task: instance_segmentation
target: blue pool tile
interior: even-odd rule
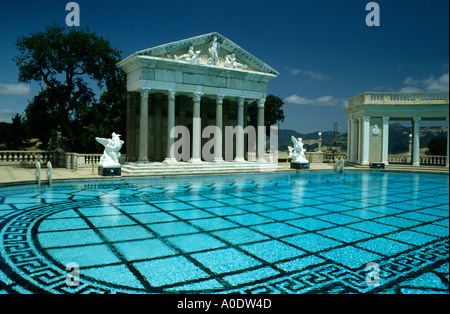
[[[313,233],[309,233],[305,234],[302,234],[282,239],[300,248],[311,252],[315,252],[323,250],[342,245],[342,243]]]
[[[72,231],[42,232],[38,233],[38,240],[41,246],[45,248],[55,247],[74,246],[87,244],[100,243],[102,242],[101,238],[92,230],[74,230]]]
[[[197,266],[192,263],[184,257],[179,256],[140,262],[135,262],[133,265],[146,279],[152,286],[157,287],[168,285],[181,283],[202,278],[206,278],[210,276]]]
[[[263,267],[265,268],[261,268],[254,270],[248,271],[234,275],[224,276],[224,280],[228,282],[230,284],[234,286],[257,280],[259,280],[271,277],[279,274],[279,272],[270,267]]]
[[[391,239],[396,240],[415,245],[423,245],[434,240],[436,240],[436,237],[429,235],[412,231],[406,230],[390,235],[386,236],[386,237]]]
[[[304,232],[304,230],[289,225],[285,223],[282,223],[278,222],[276,223],[272,223],[254,226],[252,228],[272,237],[277,238],[279,238]]]
[[[227,205],[238,205],[253,204],[255,203],[251,201],[246,199],[240,198],[231,198],[227,199],[223,199],[217,200]]]
[[[192,209],[196,208],[194,206],[181,202],[166,202],[164,203],[155,203],[155,207],[156,206],[161,209],[168,211],[183,210]]]
[[[266,218],[256,214],[242,214],[244,215],[240,215],[230,216],[227,218],[237,223],[245,226],[249,226],[266,223],[268,222],[272,222],[273,220]]]
[[[118,207],[124,212],[129,214],[142,213],[156,212],[160,212],[160,209],[157,208],[151,205],[143,203],[131,204],[127,203],[129,204],[123,204]]]
[[[299,208],[301,205],[298,204],[293,202],[285,201],[278,201],[274,202],[268,202],[265,204],[279,209],[286,209],[295,208]]]
[[[97,206],[95,207],[84,207],[79,209],[79,210],[83,215],[88,217],[93,216],[117,215],[122,214],[116,208],[109,206]]]
[[[167,236],[184,234],[200,232],[198,231],[200,230],[184,222],[180,221],[176,221],[174,222],[168,222],[153,224],[149,226],[151,230],[155,231],[159,236]]]
[[[402,228],[406,228],[414,226],[420,224],[420,222],[414,220],[406,219],[398,217],[392,216],[388,216],[390,217],[385,217],[376,219],[373,221],[393,226]]]
[[[436,216],[424,214],[417,212],[409,212],[404,214],[396,215],[399,217],[416,220],[416,221],[423,222],[430,222],[434,221],[439,220],[442,218]]]
[[[189,204],[199,208],[220,207],[223,206],[223,203],[217,202],[219,201],[209,200],[197,200],[195,201],[190,201],[188,202]]]
[[[256,266],[261,265],[261,263],[257,260],[233,248],[225,248],[206,252],[193,254],[192,257],[215,273],[219,274],[243,270]]]
[[[326,214],[330,213],[328,211],[316,208],[314,207],[302,206],[298,208],[294,210],[295,209],[291,209],[289,210],[300,214],[306,216],[314,216],[319,215]]]
[[[140,223],[146,224],[162,222],[167,222],[177,220],[176,218],[166,213],[160,212],[157,213],[145,213],[135,214],[134,213],[133,218],[137,219]]]
[[[100,233],[110,242],[123,241],[131,240],[144,239],[152,238],[153,236],[151,233],[142,227],[135,225],[133,226],[126,226],[106,228],[99,228]]]
[[[384,214],[380,213],[379,213],[365,209],[358,209],[356,210],[346,211],[345,214],[346,215],[352,216],[363,219],[371,219],[384,216]]]
[[[309,218],[304,218],[300,219],[287,221],[288,224],[310,231],[323,229],[328,228],[335,226],[335,224],[328,223],[328,222],[313,218],[307,217]]]
[[[39,232],[52,231],[58,231],[74,229],[85,229],[89,228],[89,226],[83,219],[79,218],[65,218],[63,219],[47,219],[42,222],[39,226]],[[0,212],[0,217],[1,215],[1,210]]]
[[[301,218],[302,216],[291,211],[285,210],[275,210],[277,211],[272,211],[260,213],[262,215],[278,221],[282,221],[296,219]]]
[[[223,289],[223,285],[215,279],[210,279],[212,280],[205,280],[198,282],[194,282],[183,285],[176,286],[171,288],[167,288],[167,291],[171,292],[188,291],[186,292],[194,291],[194,292],[198,291],[202,291],[214,289]]]
[[[269,238],[259,233],[247,228],[234,228],[234,229],[218,231],[212,233],[216,236],[222,239],[235,245],[240,244],[265,240],[269,239]]]
[[[103,281],[116,285],[139,289],[143,288],[142,284],[136,278],[132,272],[124,265],[107,265],[109,266],[104,266],[92,268],[85,268],[80,270],[80,282],[83,282],[83,276],[93,277],[97,279]]]
[[[361,231],[379,235],[393,232],[398,230],[398,228],[370,221],[363,221],[365,222],[353,223],[347,226],[354,229],[357,229]]]
[[[305,254],[305,252],[288,245],[275,240],[260,242],[258,243],[241,246],[241,248],[255,256],[256,256],[266,261],[271,263],[280,261],[286,259],[297,257]]]
[[[310,255],[312,256],[305,256],[289,261],[275,264],[276,266],[277,267],[287,272],[296,271],[300,270],[313,265],[319,264],[324,262],[324,260],[318,257],[314,256]]]
[[[86,218],[97,228],[102,227],[111,227],[118,226],[133,225],[137,223],[124,215],[107,215],[109,216],[94,217],[90,217]]]
[[[206,231],[210,231],[217,230],[232,228],[237,227],[237,225],[225,219],[218,217],[214,217],[216,218],[210,218],[194,220],[191,220],[190,223],[195,225]]]
[[[113,244],[124,256],[127,260],[132,261],[146,259],[151,259],[153,258],[174,255],[176,252],[165,244],[159,239],[147,239],[143,240],[130,241],[117,243]]]
[[[391,255],[397,254],[411,248],[411,246],[399,242],[384,238],[375,238],[356,244],[356,246],[384,255],[390,256]]]
[[[274,207],[266,205],[267,204],[248,204],[246,205],[238,205],[239,208],[245,210],[249,212],[256,212],[273,211],[274,209]]]
[[[432,224],[429,224],[425,225],[413,228],[412,230],[439,237],[448,237],[449,235],[449,229],[438,225]]]
[[[64,266],[69,263],[73,262],[77,263],[80,267],[81,270],[85,267],[96,266],[100,266],[106,264],[111,264],[121,262],[111,251],[105,244],[95,244],[97,245],[92,245],[76,247],[58,248],[52,249],[48,249],[46,252],[62,265]]]
[[[351,207],[349,207],[342,205],[334,203],[330,204],[317,205],[316,208],[327,210],[327,211],[338,212],[346,211],[350,209],[354,209]]]
[[[360,221],[360,219],[352,216],[348,216],[344,214],[340,214],[335,213],[331,214],[321,215],[319,218],[322,220],[324,220],[335,224],[342,225]]]
[[[348,247],[339,248],[324,252],[319,254],[328,259],[344,265],[350,268],[355,269],[359,268],[368,264],[368,263],[375,262],[381,258],[381,256],[377,254],[369,252],[365,250],[350,246],[346,246]]]
[[[201,209],[192,209],[190,210],[185,210],[173,212],[173,214],[180,218],[185,220],[192,219],[197,219],[204,218],[213,217],[213,214],[210,213]]]
[[[213,249],[221,247],[226,246],[226,244],[206,234],[193,234],[191,235],[185,235],[172,237],[168,238],[170,242],[174,244],[184,252],[193,252],[205,250],[209,249]]]
[[[351,229],[344,227],[335,227],[337,228],[333,228],[325,230],[319,231],[318,233],[337,240],[340,241],[348,243],[365,239],[367,239],[374,236],[373,235],[363,232]]]
[[[218,216],[229,216],[234,215],[245,214],[248,212],[247,211],[240,209],[236,207],[230,206],[222,206],[224,207],[220,207],[206,208],[205,210]]]

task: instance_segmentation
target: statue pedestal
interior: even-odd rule
[[[298,169],[302,170],[303,169],[310,169],[310,164],[308,163],[292,162],[291,163],[291,169]]]
[[[120,165],[118,166],[99,166],[98,169],[98,175],[105,176],[121,176],[121,167]]]

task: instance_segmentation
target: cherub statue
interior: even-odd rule
[[[105,167],[120,166],[119,159],[121,155],[120,150],[125,141],[120,140],[120,135],[112,132],[112,139],[100,138],[96,137],[96,141],[105,146],[105,149],[103,155],[100,160],[99,165]]]
[[[289,157],[293,159],[292,160],[291,162],[298,163],[309,163],[304,154],[306,150],[304,149],[303,148],[302,138],[297,139],[293,136],[292,135],[291,139],[293,143],[294,147],[288,146],[289,153]]]

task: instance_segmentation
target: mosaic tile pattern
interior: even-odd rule
[[[51,188],[27,186],[0,189],[0,293],[177,293],[181,292],[226,293],[448,293],[449,247],[449,177],[444,175],[411,174],[376,172],[347,172],[341,175],[331,173],[275,174],[249,176],[190,178],[67,184],[54,184]],[[70,286],[65,282],[71,269],[66,270],[66,264],[76,262],[80,268],[80,285]],[[379,265],[380,285],[368,286],[367,279],[371,278],[366,266],[371,261]]]

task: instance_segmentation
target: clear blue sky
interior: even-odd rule
[[[269,83],[268,92],[279,96],[285,101],[286,121],[280,126],[305,133],[332,130],[335,121],[347,129],[347,121],[344,109],[347,99],[366,91],[409,91],[448,90],[449,76],[449,0],[378,0],[381,16],[381,27],[368,27],[365,22],[367,0],[240,0],[216,1],[178,0],[164,1],[78,0],[81,10],[81,24],[112,42],[125,57],[137,51],[186,38],[217,31],[280,72],[280,76]],[[18,71],[11,59],[18,53],[15,44],[18,36],[44,29],[46,25],[54,23],[65,25],[67,1],[45,0],[38,1],[24,0],[0,0],[0,121],[10,121],[12,114],[22,113],[28,102],[40,89],[38,84],[18,85]]]

